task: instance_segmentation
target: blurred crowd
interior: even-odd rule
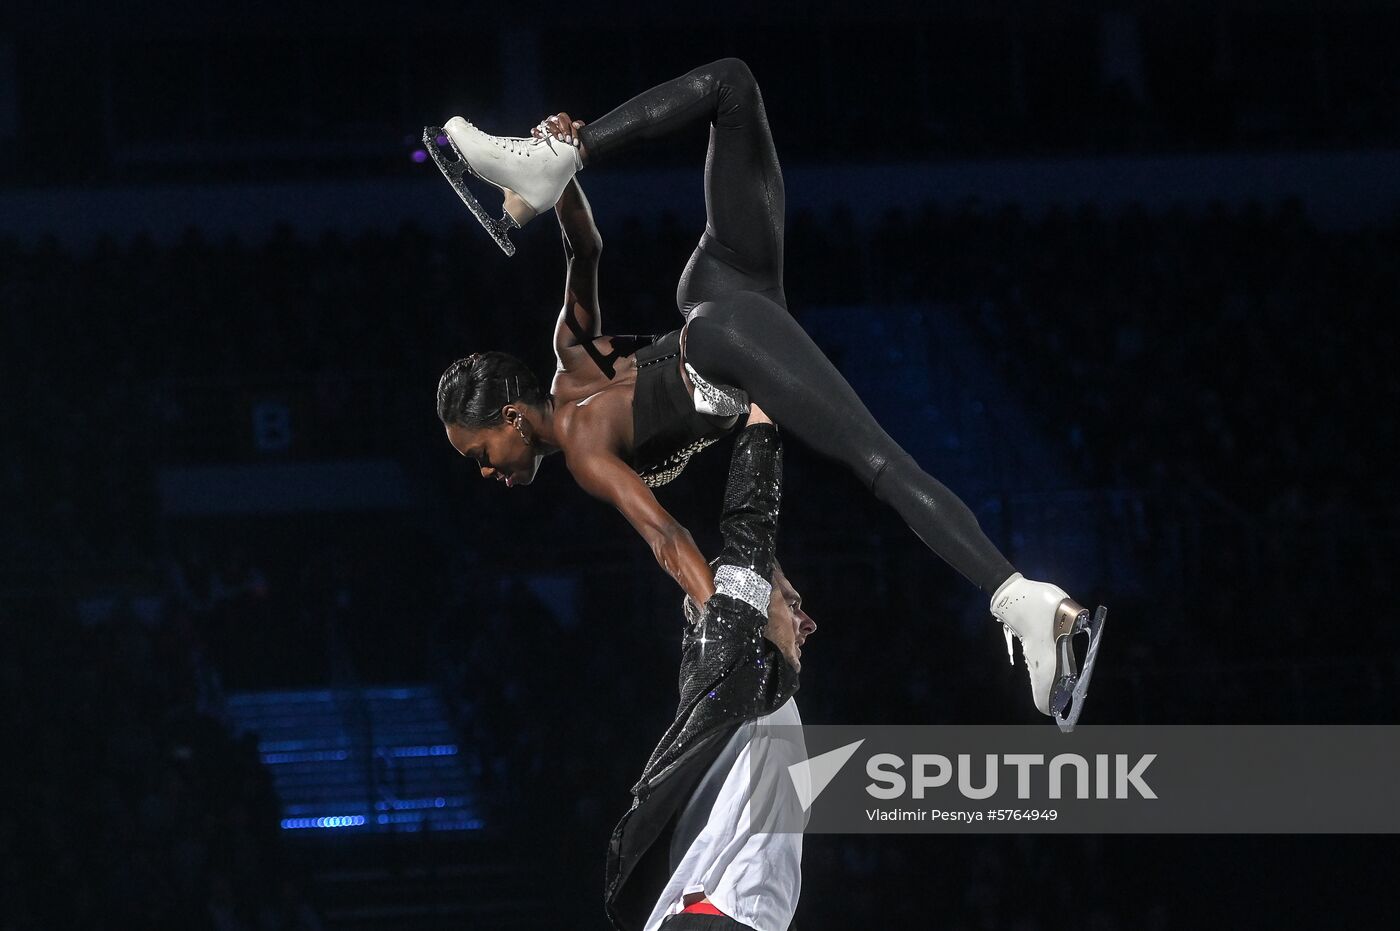
[[[1324,232],[1311,225],[1297,204],[1150,215],[1137,209],[1108,217],[1089,207],[1032,217],[973,204],[892,212],[873,228],[858,228],[847,213],[796,215],[788,225],[786,286],[794,313],[824,305],[933,303],[952,306],[984,332],[1006,378],[1079,446],[1088,479],[1142,484],[1165,468],[1207,478],[1248,511],[1282,516],[1376,504],[1375,451],[1391,438],[1390,422],[1356,423],[1395,395],[1397,384],[1385,361],[1395,346],[1382,318],[1400,295],[1400,273],[1392,261],[1400,226]],[[394,450],[397,439],[422,433],[437,375],[453,358],[484,347],[504,348],[532,362],[543,377],[551,368],[548,335],[562,285],[562,257],[539,228],[514,260],[483,249],[475,227],[437,235],[406,227],[393,235],[327,236],[308,244],[283,228],[266,243],[210,242],[194,231],[169,250],[140,238],[77,255],[48,242],[31,249],[0,241],[0,290],[11,324],[5,379],[8,396],[25,401],[5,409],[30,454],[8,464],[7,492],[20,500],[65,504],[61,517],[30,514],[18,537],[81,542],[64,520],[98,520],[127,528],[104,540],[104,552],[126,551],[152,504],[146,470],[193,443],[202,422],[225,425],[239,440],[215,451],[222,461],[247,453],[248,405],[271,385],[296,384],[296,416],[311,425],[308,452]],[[697,235],[669,215],[654,224],[604,216],[603,303],[609,332],[663,332],[681,323],[672,307],[675,281]]]
[[[562,286],[562,259],[547,230],[531,227],[515,260],[495,254],[476,227],[302,240],[282,229],[265,242],[210,241],[194,231],[168,249],[139,237],[81,252],[0,241],[0,297],[9,326],[0,373],[6,442],[0,551],[8,624],[21,633],[0,658],[11,743],[29,750],[4,778],[29,804],[0,815],[0,876],[8,903],[0,928],[125,925],[266,929],[318,926],[277,850],[275,800],[251,742],[232,738],[217,721],[218,674],[267,667],[278,684],[325,681],[331,665],[286,658],[323,655],[334,627],[366,679],[434,678],[444,684],[496,819],[535,837],[548,830],[581,872],[558,887],[594,896],[605,836],[671,707],[680,600],[620,519],[547,468],[531,491],[493,495],[443,444],[431,403],[438,375],[455,357],[494,347],[520,354],[542,377],[553,368],[548,339]],[[1085,487],[1135,488],[1147,503],[1154,597],[1113,607],[1155,621],[1125,638],[1095,697],[1119,721],[1300,719],[1306,709],[1273,702],[1275,680],[1307,681],[1313,652],[1338,662],[1395,655],[1396,635],[1369,606],[1390,596],[1397,512],[1384,451],[1394,442],[1395,336],[1385,317],[1400,301],[1400,223],[1354,231],[1318,230],[1295,204],[1107,216],[1087,207],[1035,216],[973,204],[911,207],[864,228],[844,212],[790,218],[785,286],[795,315],[823,306],[935,303],[975,329],[996,371],[1060,448]],[[1024,704],[1020,679],[968,675],[1005,659],[964,582],[938,570],[894,517],[866,507],[830,511],[794,504],[857,488],[824,464],[790,456],[782,557],[822,629],[811,642],[802,700],[807,720],[994,721]],[[299,528],[162,515],[156,473],[171,465],[309,461],[335,457],[396,458],[418,484],[423,514],[397,523],[351,515],[296,517]],[[1060,856],[1092,872],[1113,872],[1128,854],[1114,843],[982,840],[941,862],[941,890],[964,927],[1051,927],[1041,911],[997,894],[1015,876],[1046,876]],[[602,299],[608,333],[663,332],[679,325],[673,287],[698,232],[667,216],[654,223],[603,217]],[[917,901],[865,901],[926,868],[914,848],[842,838],[813,843],[809,876],[842,877],[841,895],[815,890],[809,900],[836,914],[918,918]],[[1310,711],[1339,720],[1384,720],[1394,712],[1394,662],[1369,665]],[[661,497],[707,546],[715,523],[719,489],[728,457],[712,451]],[[1174,911],[1169,894],[1106,900],[1096,926],[1158,926]],[[260,444],[248,411],[270,397],[290,411],[291,443]],[[1174,671],[1196,669],[1228,680],[1161,703]],[[1357,635],[1316,644],[1313,620],[1324,608]],[[861,322],[853,313],[847,346],[859,346]]]
[[[189,615],[178,606],[152,613],[149,606],[124,602],[96,621],[53,598],[9,606],[4,612],[7,647],[0,655],[0,692],[4,699],[4,745],[8,748],[0,784],[11,803],[0,815],[0,928],[16,931],[62,928],[122,929],[135,927],[221,931],[316,931],[321,927],[278,843],[278,804],[252,736],[233,737],[218,714],[219,682]]]

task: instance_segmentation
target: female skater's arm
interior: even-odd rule
[[[564,303],[555,329],[554,346],[557,355],[562,355],[563,349],[591,341],[602,335],[601,316],[597,294],[597,268],[603,242],[592,216],[590,206],[576,178],[569,181],[555,206],[556,214],[560,224],[567,265]],[[572,120],[566,112],[544,119],[531,133],[537,138],[552,135],[556,145],[573,145],[584,122]]]
[[[554,334],[554,350],[560,355],[563,349],[593,340],[601,335],[601,318],[597,290],[597,272],[602,241],[592,217],[590,205],[576,179],[569,182],[556,206],[567,262],[564,300]]]
[[[566,457],[568,467],[580,486],[591,495],[613,504],[648,543],[661,567],[699,604],[704,604],[714,592],[713,571],[699,551],[690,533],[659,504],[651,491],[630,467],[610,453],[600,450],[595,454],[577,453]]]

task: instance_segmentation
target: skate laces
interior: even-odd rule
[[[1014,666],[1015,665],[1014,650],[1014,642],[1016,636],[1012,628],[1006,622],[1002,621],[1003,632],[1005,639],[1009,663]]]
[[[530,157],[533,151],[538,149],[542,146],[547,146],[552,154],[558,154],[554,147],[554,139],[546,132],[541,138],[529,137],[508,137],[498,136],[485,132],[468,121],[467,126],[476,133],[488,140],[494,146],[511,155]]]
[[[538,149],[541,145],[549,144],[552,153],[553,147],[548,136],[542,139],[513,137],[488,136],[494,145],[512,155],[522,155],[529,157],[534,149]]]

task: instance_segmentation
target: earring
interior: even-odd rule
[[[532,441],[526,434],[523,427],[523,417],[518,417],[515,421],[515,426],[522,440],[526,446],[533,446]]]

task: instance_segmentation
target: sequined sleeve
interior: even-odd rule
[[[746,589],[743,601],[750,602],[753,595],[752,576],[766,585],[772,573],[781,493],[782,448],[777,430],[772,424],[757,424],[745,428],[736,440],[732,456],[721,521],[723,549],[716,563],[718,580],[722,572],[740,588]]]

